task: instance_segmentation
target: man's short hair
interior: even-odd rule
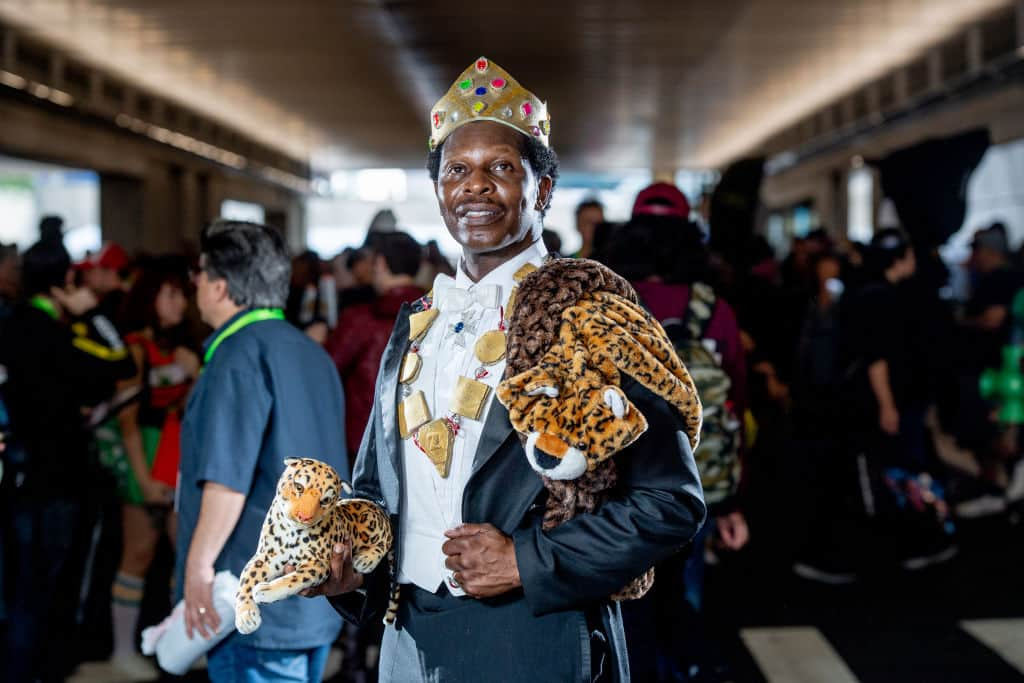
[[[423,257],[423,248],[416,240],[406,233],[402,232],[393,232],[379,235],[376,251],[379,255],[384,257],[387,266],[393,275],[402,275],[415,276],[419,270]]]
[[[28,297],[40,294],[49,295],[51,287],[64,287],[66,275],[71,267],[71,260],[69,254],[61,243],[48,240],[41,240],[23,253],[21,270],[23,294]]]
[[[552,181],[552,190],[548,198],[548,204],[541,209],[541,217],[544,217],[549,206],[559,174],[559,159],[553,148],[547,147],[535,138],[524,135],[519,135],[522,154],[538,180],[545,176],[550,177]],[[444,141],[428,154],[427,167],[431,180],[436,183],[439,177],[440,165]]]
[[[200,238],[201,253],[206,257],[205,268],[209,278],[226,280],[228,295],[235,304],[244,308],[276,308],[283,307],[287,298],[291,266],[283,235],[276,228],[256,223],[225,220],[217,220],[204,229]]]

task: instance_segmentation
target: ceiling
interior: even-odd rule
[[[0,16],[122,76],[233,125],[263,142],[327,170],[345,167],[416,167],[424,163],[430,106],[478,55],[489,56],[547,102],[553,118],[552,141],[566,167],[578,170],[712,168],[757,148],[767,137],[846,91],[891,68],[975,18],[1013,0],[519,0],[513,3],[395,0],[13,0],[0,0]]]

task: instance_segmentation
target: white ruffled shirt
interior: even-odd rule
[[[485,368],[488,374],[479,380],[491,387],[479,420],[460,418],[460,429],[455,439],[449,477],[442,478],[428,458],[416,445],[411,437],[401,444],[404,482],[399,540],[401,545],[398,582],[412,584],[433,593],[442,582],[454,596],[465,593],[450,582],[451,573],[444,565],[446,557],[440,548],[447,541],[444,532],[461,524],[463,492],[471,474],[477,448],[494,396],[494,391],[504,372],[505,364],[503,360]],[[547,252],[540,240],[526,250],[489,273],[477,283],[473,283],[460,265],[455,278],[441,274],[435,279],[433,304],[440,312],[419,345],[422,364],[417,377],[405,395],[423,390],[432,420],[451,414],[450,403],[459,376],[473,377],[481,364],[474,352],[475,343],[483,334],[499,327],[501,312],[515,284],[513,276],[526,263],[541,266]],[[455,332],[456,324],[461,321],[464,326],[461,332]]]

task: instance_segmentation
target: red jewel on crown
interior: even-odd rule
[[[501,90],[505,88],[507,84],[506,80],[502,78],[495,78],[490,82],[491,88],[497,91]]]
[[[444,118],[444,111],[438,111],[433,113],[433,124],[435,128],[440,128],[443,122]]]
[[[530,117],[533,113],[533,108],[532,104],[528,101],[522,103],[520,110],[523,118],[525,119]]]
[[[486,72],[489,66],[488,60],[484,58],[477,59],[475,66],[477,71],[481,73]]]

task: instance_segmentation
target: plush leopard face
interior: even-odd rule
[[[647,428],[647,422],[618,386],[607,383],[601,373],[585,367],[582,372],[574,372],[574,363],[557,362],[564,353],[562,345],[555,345],[541,364],[502,383],[498,389],[499,400],[508,407],[512,424],[517,431],[527,435],[525,447],[528,461],[537,472],[551,479],[575,479],[635,441]]]
[[[284,502],[284,510],[290,520],[302,526],[315,526],[329,512],[346,486],[332,467],[314,459],[304,458],[289,458],[284,461],[286,466],[285,471],[279,479],[277,493]]]

